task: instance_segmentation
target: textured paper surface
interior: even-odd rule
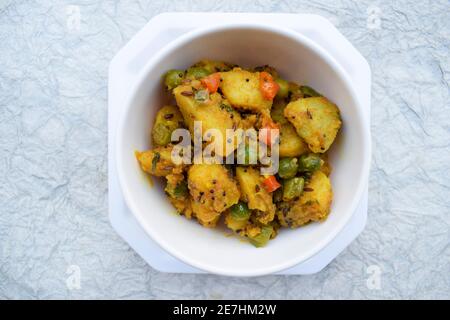
[[[238,1],[16,1],[0,1],[0,256],[0,298],[275,298],[450,298],[450,138],[450,4],[446,0],[423,3],[408,1]],[[269,276],[250,279],[227,278],[210,275],[168,275],[152,270],[110,227],[107,215],[107,71],[110,59],[149,19],[159,13],[170,11],[281,12],[317,13],[329,19],[370,62],[373,77],[372,118],[373,152],[369,191],[369,217],[365,232],[322,272],[311,276]]]

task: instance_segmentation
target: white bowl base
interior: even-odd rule
[[[120,236],[151,266],[155,269],[162,272],[183,273],[203,273],[205,272],[186,264],[168,254],[151,239],[139,224],[127,207],[123,198],[118,180],[114,156],[115,152],[114,147],[115,135],[119,113],[119,104],[133,85],[140,70],[152,55],[167,43],[187,32],[206,25],[213,25],[226,22],[261,22],[289,28],[306,36],[327,50],[341,65],[351,78],[361,102],[367,107],[366,114],[367,125],[370,126],[370,91],[371,83],[369,66],[363,57],[329,21],[317,15],[298,14],[194,13],[165,13],[155,17],[123,47],[111,62],[109,70],[108,99],[108,165],[109,187],[109,216],[111,224]],[[367,217],[367,188],[358,206],[348,223],[330,244],[309,259],[295,266],[277,273],[278,274],[312,274],[320,271],[327,265],[355,239],[364,228]]]

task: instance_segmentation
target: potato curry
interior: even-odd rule
[[[153,149],[135,153],[141,169],[148,174],[165,179],[165,191],[169,200],[180,214],[189,219],[196,219],[203,227],[215,227],[221,222],[235,233],[247,239],[256,247],[265,246],[269,240],[274,238],[281,228],[296,228],[312,222],[326,219],[330,211],[333,194],[329,177],[331,169],[326,153],[334,141],[342,124],[339,109],[335,104],[310,87],[287,81],[281,77],[275,69],[267,65],[250,69],[218,61],[203,60],[184,70],[169,70],[164,77],[165,88],[173,99],[173,104],[163,106],[157,113],[152,129],[151,136]],[[195,121],[201,121],[202,130],[215,129],[225,135],[226,129],[278,129],[279,135],[277,139],[279,156],[278,173],[268,176],[260,175],[261,163],[223,164],[191,164],[175,163],[170,156],[175,145],[171,140],[173,131],[182,127],[193,133]],[[225,149],[221,149],[218,156],[225,157],[229,155]],[[263,142],[272,145],[268,135]]]

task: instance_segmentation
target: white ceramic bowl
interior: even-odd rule
[[[124,103],[117,134],[116,147],[117,168],[120,182],[126,203],[147,233],[164,249],[177,258],[193,266],[212,273],[234,276],[255,276],[273,273],[293,266],[308,259],[330,243],[349,220],[361,196],[368,179],[370,160],[370,129],[364,125],[362,107],[357,99],[348,75],[327,52],[309,39],[288,29],[256,24],[228,24],[194,31],[180,37],[166,46],[150,59],[142,71],[135,86]],[[135,159],[134,150],[151,149],[150,132],[156,111],[166,102],[161,77],[167,70],[175,68],[182,69],[203,58],[223,60],[245,66],[255,66],[267,64],[275,67],[284,78],[311,86],[336,103],[340,108],[344,126],[331,150],[330,158],[333,169],[331,177],[334,195],[331,213],[325,222],[312,224],[295,230],[282,229],[278,236],[263,248],[256,248],[233,237],[228,237],[220,230],[203,228],[197,223],[178,216],[164,194],[162,183],[151,187]]]

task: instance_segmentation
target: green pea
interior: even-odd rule
[[[270,239],[273,232],[273,227],[271,226],[263,226],[261,229],[261,231],[257,236],[253,237],[249,237],[249,239],[250,243],[254,245],[256,247],[261,247],[265,246]]]
[[[245,228],[248,222],[248,220],[238,220],[232,217],[234,216],[230,215],[227,215],[225,219],[225,223],[228,228],[234,231],[236,231],[241,230]]]
[[[284,98],[285,98],[288,96],[289,92],[289,84],[286,80],[279,78],[278,78],[274,81],[279,85],[279,89],[277,93],[277,97]]]
[[[301,86],[300,89],[303,94],[304,98],[313,97],[318,97],[322,95],[316,91],[312,88],[308,86]]]
[[[283,200],[285,201],[289,201],[295,198],[300,196],[302,194],[304,185],[304,178],[302,177],[295,177],[283,181]]]
[[[303,94],[299,85],[295,83],[291,82],[290,84],[289,82],[289,94],[288,92],[289,101],[292,102],[302,98],[304,98]]]
[[[280,99],[276,99],[273,104],[271,111],[271,118],[277,123],[282,125],[288,123],[287,119],[284,116],[284,110],[286,106],[286,102],[284,100]]]
[[[152,130],[152,135],[153,141],[156,145],[163,146],[168,145],[171,141],[171,130],[167,126],[162,123],[156,123]]]
[[[231,207],[230,210],[232,218],[239,221],[248,220],[250,216],[250,211],[246,203],[239,201],[239,202]]]
[[[298,162],[297,158],[284,158],[280,160],[279,164],[278,175],[282,178],[291,178],[295,176],[298,170]]]
[[[187,71],[186,76],[187,78],[192,79],[200,79],[209,75],[210,73],[209,71],[202,67],[190,67]]]
[[[301,172],[313,172],[317,170],[319,170],[323,163],[323,160],[318,155],[314,154],[310,153],[312,154],[308,154],[302,155],[299,159],[299,166],[298,170]]]
[[[171,90],[180,85],[184,77],[184,72],[181,70],[170,70],[165,74],[165,78],[164,82],[168,90]]]

